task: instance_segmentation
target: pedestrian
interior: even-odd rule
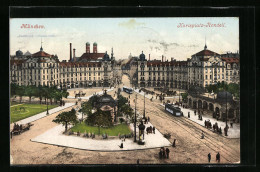
[[[162,159],[163,154],[162,153],[162,149],[160,149],[159,154],[159,158]]]
[[[119,147],[122,148],[123,148],[123,141]]]
[[[202,134],[201,139],[204,139],[204,134],[202,130]]]
[[[188,112],[188,118],[190,118],[190,112]]]
[[[194,112],[194,113],[196,117],[196,109]]]
[[[220,160],[220,156],[219,151],[216,156],[216,160],[219,164]]]
[[[172,147],[176,147],[176,139],[174,139],[172,146]]]
[[[148,122],[150,122],[150,117],[148,115]]]
[[[209,152],[208,157],[208,162],[212,161],[211,160],[211,154]]]
[[[166,150],[166,156],[168,160],[169,158],[169,153],[170,151],[167,147]]]
[[[163,148],[163,153],[162,151],[163,155],[163,158],[166,158],[166,151],[164,147]]]
[[[230,124],[230,128],[233,128],[233,122],[231,120]]]

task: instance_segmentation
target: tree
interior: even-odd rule
[[[99,131],[98,135],[100,135],[100,127],[105,126],[111,126],[112,124],[112,118],[110,112],[98,110],[95,114],[94,125],[97,125],[99,129]]]
[[[16,93],[20,98],[20,104],[22,100],[22,96],[25,96],[25,86],[21,85],[23,86],[19,86]]]
[[[36,90],[35,95],[35,96],[39,98],[40,102],[41,105],[42,103],[42,99],[44,92],[43,91],[43,87],[40,85],[39,85]]]
[[[81,108],[79,112],[83,113],[82,114],[82,119],[83,121],[83,117],[84,115],[88,115],[88,116],[92,114],[92,110],[93,108],[91,104],[91,102],[87,101],[89,102],[86,102],[82,103]]]
[[[187,102],[188,93],[184,92],[186,93],[181,93],[182,99],[184,102]]]
[[[14,97],[12,96],[17,95],[17,90],[19,89],[19,85],[15,84],[16,83],[11,83],[10,87],[11,85],[10,94],[11,92],[11,97]]]
[[[61,124],[63,124],[64,127],[65,125],[65,133],[67,130],[67,128],[69,124],[73,124],[74,125],[78,122],[77,119],[76,112],[74,108],[71,111],[65,112],[60,113],[53,121],[53,122]]]
[[[31,104],[31,98],[32,96],[36,96],[36,91],[37,93],[36,89],[37,90],[36,86],[32,85],[29,85],[25,87],[25,95],[29,97],[29,101]]]
[[[132,117],[134,113],[132,108],[127,104],[124,104],[121,108],[121,112],[124,113],[128,118],[128,116]]]
[[[126,98],[121,95],[119,95],[118,98],[118,107],[119,111],[121,111],[121,107],[127,103],[128,103],[128,102],[127,98]]]
[[[50,90],[48,86],[44,86],[42,90],[43,92],[43,96],[45,100],[45,105],[46,103],[46,99],[47,101],[50,97]]]

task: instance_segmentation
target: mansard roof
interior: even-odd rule
[[[82,54],[82,55],[79,60],[79,61],[85,59],[89,61],[92,60],[97,60],[99,58],[103,58],[105,54],[106,53],[86,53]]]
[[[43,51],[38,51],[40,52],[37,52],[33,54],[32,53],[32,57],[51,57],[53,56]]]
[[[239,58],[235,58],[225,57],[220,58],[227,63],[239,63],[240,59],[239,61]]]
[[[191,56],[210,56],[219,55],[219,54],[210,50],[205,49],[201,51]]]
[[[101,67],[101,62],[60,62],[60,64],[59,62],[60,66],[67,67],[75,66],[84,67],[95,67],[93,66],[97,67]]]

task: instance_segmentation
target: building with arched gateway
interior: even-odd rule
[[[235,100],[232,95],[231,93],[224,91],[218,92],[217,94],[213,94],[205,93],[203,89],[201,87],[197,86],[191,86],[188,91],[188,95],[186,104],[191,108],[200,110],[207,111],[212,114],[212,117],[215,118],[225,121],[227,117],[227,120],[235,120],[235,122],[239,122],[240,118],[239,111],[239,101]]]

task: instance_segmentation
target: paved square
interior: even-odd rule
[[[97,151],[116,151],[133,150],[148,149],[169,146],[171,146],[171,143],[165,138],[163,136],[156,128],[155,133],[155,134],[145,134],[144,139],[145,137],[145,145],[138,145],[137,143],[133,142],[134,138],[125,139],[124,143],[123,141],[124,148],[120,148],[119,145],[123,142],[118,138],[114,139],[100,140],[88,138],[85,138],[77,136],[69,136],[62,134],[64,131],[64,126],[60,125],[57,126],[38,136],[32,139],[30,141],[44,143],[48,144],[61,146],[74,148],[81,149]],[[153,124],[149,123],[144,125],[147,127],[152,126],[152,125]],[[133,125],[130,124],[130,128],[133,130],[134,129]],[[138,139],[138,133],[137,135],[137,141]],[[138,127],[137,129],[137,134],[138,132]]]

